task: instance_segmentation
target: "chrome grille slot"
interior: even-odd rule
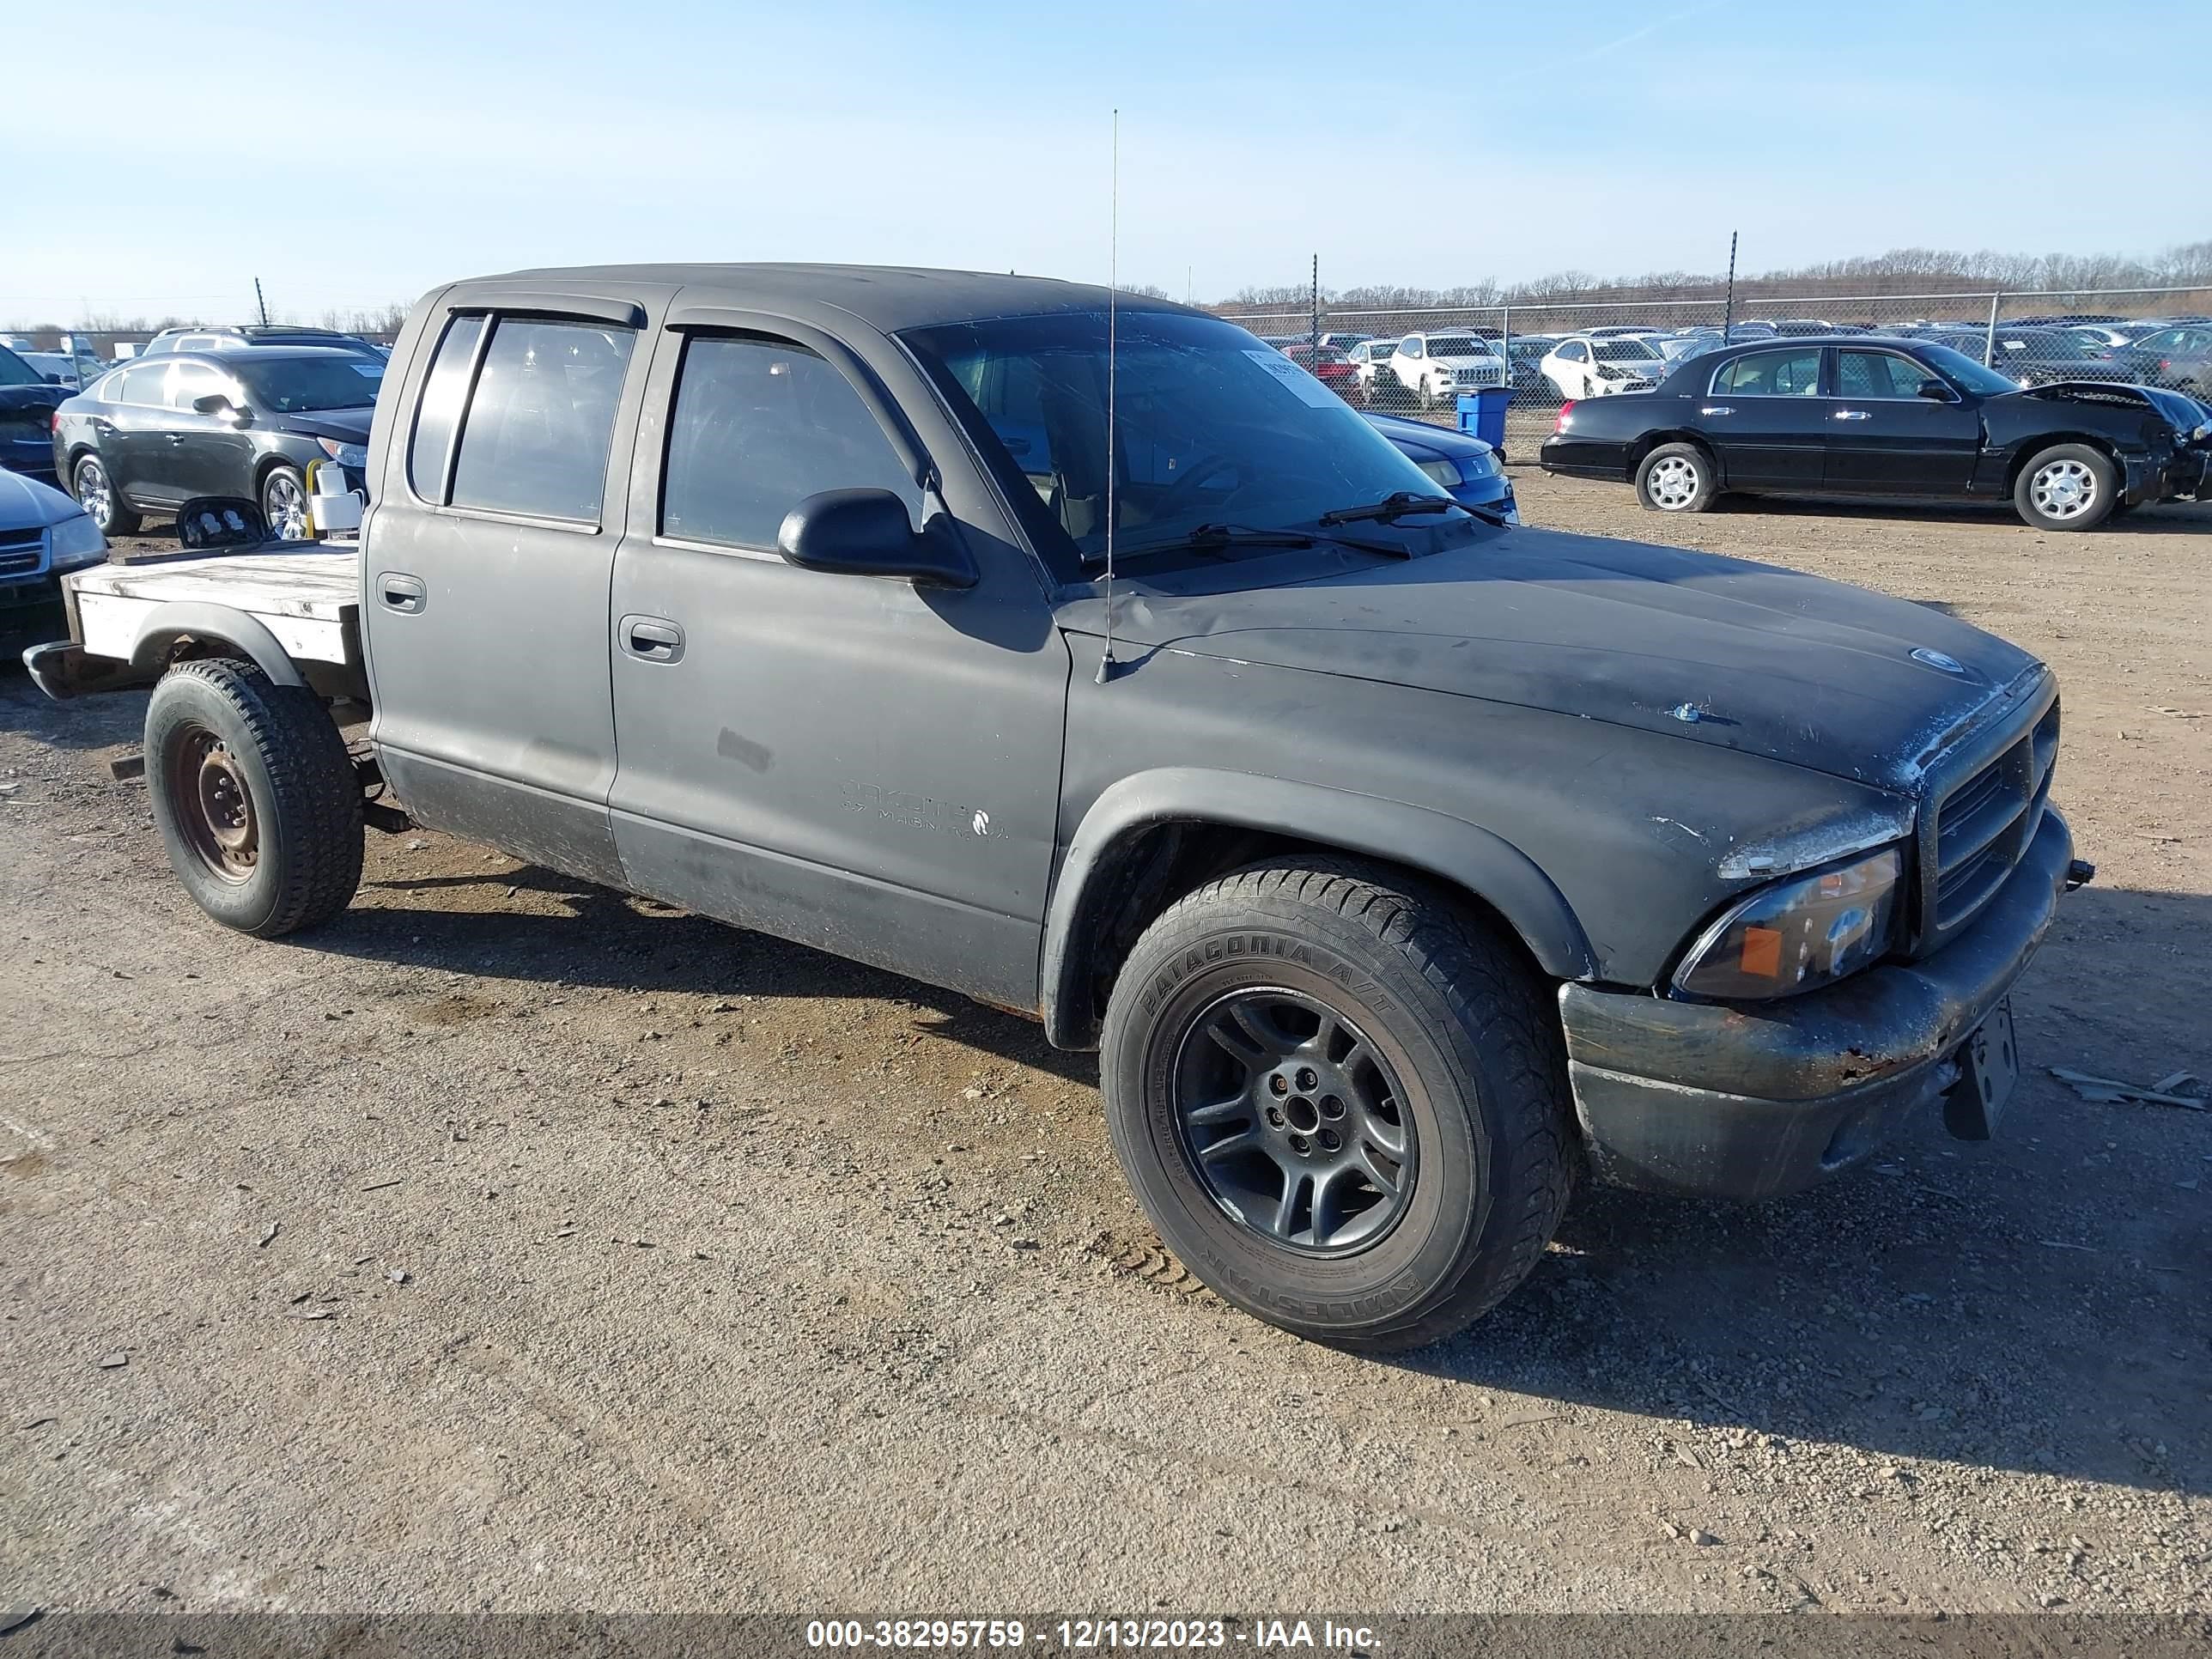
[[[0,529],[0,547],[36,546],[45,532],[41,527],[33,526],[27,528]]]
[[[40,555],[36,550],[27,552],[0,554],[0,577],[18,575],[30,573],[37,569],[40,562]]]

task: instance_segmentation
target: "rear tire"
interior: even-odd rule
[[[358,884],[364,853],[361,788],[341,735],[322,703],[306,688],[276,685],[257,665],[236,660],[193,660],[173,666],[155,688],[146,718],[144,754],[155,819],[177,877],[204,910],[223,925],[260,938],[271,938],[325,922],[347,908]]]
[[[1188,894],[1146,929],[1120,972],[1107,1011],[1100,1058],[1111,1139],[1131,1188],[1170,1249],[1206,1285],[1249,1313],[1307,1338],[1353,1349],[1387,1352],[1449,1336],[1487,1311],[1524,1279],[1542,1255],[1570,1195],[1577,1167],[1563,1042],[1546,988],[1515,951],[1462,915],[1447,898],[1379,866],[1317,858],[1242,870]]]
[[[1718,493],[1712,458],[1696,444],[1678,441],[1657,446],[1644,459],[1637,470],[1635,483],[1639,501],[1646,509],[1668,513],[1703,513],[1710,507]]]
[[[99,457],[88,454],[80,457],[72,469],[70,482],[71,494],[106,537],[135,535],[142,526],[141,516],[125,507],[119,492]]]
[[[2016,512],[2030,526],[2042,530],[2072,532],[2094,528],[2110,516],[2118,500],[2118,472],[2110,459],[2099,451],[2084,445],[2067,443],[2052,446],[2032,456],[2019,473],[2014,489]]]

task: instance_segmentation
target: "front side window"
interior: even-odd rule
[[[1817,348],[1809,349],[1767,351],[1748,354],[1722,368],[1716,374],[1712,390],[1740,396],[1817,396],[1820,354]]]
[[[183,362],[171,367],[163,402],[170,408],[190,412],[198,397],[217,394],[228,395],[232,390],[216,369],[203,363]]]
[[[451,505],[593,523],[599,517],[613,426],[635,337],[633,330],[587,322],[503,317],[495,321],[461,422],[450,496]]]
[[[1330,389],[1243,330],[1215,319],[1150,312],[1121,313],[1115,356],[1115,420],[1110,447],[1108,433],[1108,325],[1103,310],[972,322],[915,330],[901,336],[945,392],[976,446],[1002,479],[1024,478],[1042,510],[1024,515],[1047,561],[1071,577],[1103,559],[1110,495],[1117,557],[1164,556],[1204,561],[1209,567],[1244,556],[1243,549],[1189,550],[1189,538],[1203,526],[1230,525],[1264,531],[1304,529],[1330,510],[1376,502],[1401,490],[1432,496],[1435,488],[1416,466]]]
[[[921,510],[921,491],[850,382],[826,360],[805,347],[775,338],[704,337],[692,337],[684,351],[669,431],[660,524],[665,537],[774,550],[783,518],[806,496],[830,489],[872,487],[897,493],[916,520]]]
[[[1916,399],[1921,384],[1935,377],[1922,365],[1893,353],[1845,350],[1838,355],[1838,388],[1843,397],[1875,399]]]

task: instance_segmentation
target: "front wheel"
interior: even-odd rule
[[[1711,506],[1717,492],[1711,458],[1698,446],[1684,441],[1657,446],[1644,459],[1636,471],[1636,487],[1640,503],[1648,509],[1669,513],[1702,513]]]
[[[302,472],[286,463],[272,468],[263,480],[260,494],[264,517],[271,535],[283,540],[306,540],[311,534],[307,490]]]
[[[1316,860],[1250,868],[1209,884],[1175,904],[1145,932],[1118,976],[1108,1008],[1100,1056],[1111,1139],[1133,1191],[1170,1248],[1202,1280],[1238,1307],[1298,1334],[1350,1348],[1387,1352],[1448,1336],[1487,1311],[1522,1280],[1541,1255],[1567,1202],[1575,1170],[1562,1039],[1541,982],[1510,947],[1462,915],[1443,896],[1356,861]]]
[[[149,701],[143,752],[154,816],[176,876],[203,908],[224,925],[258,937],[274,937],[325,921],[347,908],[358,884],[364,853],[361,789],[340,732],[321,703],[304,687],[275,685],[259,667],[243,661],[202,659],[178,664],[161,678]]]
[[[2111,459],[2097,450],[2081,444],[2058,444],[2033,456],[2021,471],[2014,489],[2015,507],[2021,519],[2033,528],[2057,531],[2076,531],[2093,528],[2110,516],[2118,502],[2118,474]]]
[[[104,536],[131,535],[141,528],[141,517],[125,507],[121,496],[99,456],[88,455],[80,458],[70,476],[71,493]]]

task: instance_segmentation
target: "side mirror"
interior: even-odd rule
[[[228,416],[237,424],[242,426],[251,424],[252,412],[249,408],[233,404],[226,395],[213,392],[194,399],[192,407],[196,412],[213,416]]]
[[[49,372],[44,375],[45,381],[49,384],[58,385],[66,384],[64,375],[59,372]]]
[[[778,534],[778,550],[793,566],[828,573],[889,577],[955,588],[972,587],[979,575],[965,553],[951,537],[915,532],[906,506],[895,493],[881,489],[841,489],[817,493],[803,500],[784,518]]]
[[[1954,401],[1954,395],[1947,385],[1940,380],[1931,379],[1923,380],[1917,388],[1916,395],[1920,398],[1945,403]]]

